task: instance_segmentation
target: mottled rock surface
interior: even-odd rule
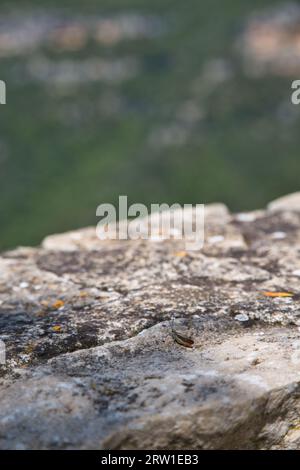
[[[186,252],[184,241],[174,240],[98,241],[94,227],[48,237],[39,248],[20,248],[0,255],[0,339],[5,342],[7,359],[1,367],[0,426],[0,448],[34,448],[155,449],[300,448],[300,194],[295,194],[271,203],[266,210],[232,215],[223,204],[206,205],[205,243],[201,250]],[[194,338],[194,348],[188,349],[174,343],[169,322],[173,315],[176,330]],[[264,292],[293,292],[293,297],[266,297]]]

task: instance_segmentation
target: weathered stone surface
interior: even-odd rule
[[[273,201],[268,205],[268,209],[271,211],[296,211],[300,212],[300,192],[297,192],[286,196],[284,196]]]
[[[6,344],[7,362],[1,366],[0,429],[0,448],[171,448],[300,448],[300,303],[299,288],[300,266],[300,213],[290,204],[279,210],[270,210],[231,215],[225,206],[219,204],[206,207],[205,244],[200,251],[186,252],[183,240],[98,241],[93,228],[48,237],[39,248],[20,248],[3,254],[0,258],[0,337]],[[170,320],[173,314],[177,330],[192,337],[195,343],[193,349],[187,349],[173,342]],[[286,291],[295,293],[294,297],[264,297],[262,291]]]

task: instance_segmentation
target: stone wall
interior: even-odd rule
[[[6,363],[1,366],[0,425],[0,448],[31,448],[158,449],[299,448],[300,441],[300,192],[273,202],[264,210],[241,214],[231,214],[223,204],[206,205],[205,245],[201,251],[185,252],[183,241],[98,241],[94,227],[47,237],[39,248],[17,248],[0,256],[0,338],[6,346]],[[186,348],[173,341],[170,320],[173,315],[175,319],[175,330],[194,339],[194,348]],[[285,297],[275,292],[293,294]]]

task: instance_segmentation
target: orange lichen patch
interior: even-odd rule
[[[84,298],[88,296],[88,293],[84,291],[83,291],[79,293],[79,297]]]
[[[52,327],[52,330],[56,332],[60,332],[62,329],[63,328],[59,325],[56,325]]]
[[[185,251],[177,251],[179,252],[175,252],[174,255],[177,257],[181,258],[187,256],[187,252]]]
[[[64,302],[62,300],[58,300],[54,303],[53,303],[52,307],[56,309],[58,309],[64,306]]]
[[[289,297],[293,297],[294,295],[293,293],[289,292],[277,292],[263,291],[262,294],[263,295],[267,297],[275,298],[278,297],[284,298]]]

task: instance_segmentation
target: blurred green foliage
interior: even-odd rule
[[[164,33],[150,39],[125,40],[113,45],[89,44],[83,50],[71,52],[44,49],[19,56],[0,59],[0,78],[7,82],[7,106],[0,106],[0,248],[37,243],[47,234],[96,223],[95,208],[102,202],[117,203],[119,194],[127,194],[130,202],[204,203],[214,201],[226,202],[233,211],[258,208],[271,199],[299,189],[299,118],[290,120],[280,116],[279,109],[289,106],[291,80],[272,76],[251,78],[245,74],[235,45],[248,15],[269,5],[275,6],[276,1],[216,0],[152,0],[50,1],[29,0],[21,3],[12,0],[0,3],[0,12],[17,11],[53,10],[72,15],[113,15],[133,12],[145,15],[158,15],[165,26]],[[114,58],[135,57],[140,65],[136,75],[119,83],[98,81],[83,83],[62,93],[43,83],[28,80],[23,74],[29,59],[42,56],[56,62],[68,57],[79,61],[91,57]],[[231,78],[212,88],[201,80],[206,63],[217,58],[227,59],[233,71]],[[190,124],[182,121],[182,108],[192,104],[201,117]],[[158,143],[162,130],[172,128],[176,143]],[[117,112],[110,109],[117,101]],[[100,106],[104,102],[109,109]]]

